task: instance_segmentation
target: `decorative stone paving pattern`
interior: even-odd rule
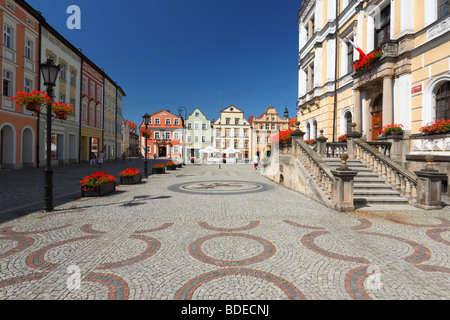
[[[448,241],[442,238],[441,234],[445,232],[450,232],[450,229],[449,229],[435,228],[437,229],[432,229],[427,231],[427,236],[436,241],[444,244],[448,246],[450,246],[450,241]]]
[[[302,292],[296,288],[293,284],[271,273],[249,269],[238,269],[230,268],[221,270],[209,272],[201,275],[190,281],[177,291],[174,298],[176,300],[188,300],[192,299],[193,293],[204,283],[221,277],[237,275],[241,275],[255,277],[268,281],[278,286],[286,295],[289,300],[304,300],[306,299]]]
[[[41,280],[41,279],[47,275],[47,273],[31,273],[33,274],[24,275],[15,277],[0,281],[0,288],[2,288],[8,286],[19,284],[24,282]]]
[[[361,266],[350,271],[347,275],[345,281],[345,287],[348,293],[352,299],[357,300],[373,300],[367,293],[364,284],[365,281],[369,275],[367,271],[368,266]]]
[[[90,273],[88,277],[84,278],[83,281],[89,281],[98,283],[103,285],[107,288],[109,293],[108,296],[108,300],[128,300],[130,291],[128,284],[121,278],[115,275],[110,274]]]
[[[254,236],[245,234],[227,233],[221,233],[219,234],[209,235],[199,239],[193,242],[189,247],[189,251],[192,256],[203,262],[219,266],[241,266],[255,263],[263,261],[269,258],[274,254],[276,250],[274,245],[268,241],[259,237]],[[212,239],[221,237],[238,237],[253,240],[259,243],[263,247],[263,251],[259,254],[251,257],[239,260],[223,260],[208,256],[202,251],[201,247],[203,243]]]
[[[258,221],[251,221],[248,225],[241,227],[233,228],[219,227],[215,227],[211,226],[206,222],[200,222],[198,223],[201,227],[206,229],[209,230],[223,232],[236,232],[248,230],[255,228],[259,225],[260,222]]]
[[[364,258],[358,257],[354,257],[343,255],[326,250],[321,248],[315,244],[315,239],[320,236],[330,234],[328,231],[318,231],[316,232],[312,232],[307,234],[303,237],[301,241],[304,246],[313,251],[319,254],[335,259],[347,261],[351,262],[364,263],[366,264],[370,262]]]
[[[311,226],[303,225],[287,220],[281,220],[284,222],[288,224],[296,227],[309,229],[318,230],[325,230],[321,227],[315,227]]]
[[[148,245],[147,249],[139,255],[125,260],[103,264],[99,267],[97,269],[101,270],[117,268],[127,265],[129,265],[140,262],[152,256],[160,249],[161,243],[157,240],[153,238],[147,236],[139,235],[132,235],[129,239],[135,239],[143,241]]]
[[[147,233],[159,231],[166,229],[172,226],[173,226],[174,223],[166,223],[158,227],[150,229],[136,231],[135,233],[138,234],[143,233]]]

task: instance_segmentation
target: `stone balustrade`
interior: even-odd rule
[[[356,158],[360,159],[364,163],[378,174],[381,178],[385,179],[386,183],[392,185],[393,189],[399,191],[403,197],[407,198],[409,202],[413,204],[416,203],[417,197],[417,188],[418,180],[417,176],[402,167],[377,149],[362,140],[357,139],[353,141]]]

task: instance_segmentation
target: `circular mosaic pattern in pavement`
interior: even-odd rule
[[[269,258],[274,254],[276,250],[274,245],[268,241],[259,237],[245,234],[227,233],[222,233],[203,237],[191,243],[189,250],[192,256],[206,263],[221,266],[241,266],[260,262]]]
[[[209,195],[223,195],[244,194],[251,193],[268,191],[273,189],[273,187],[267,184],[249,181],[237,181],[223,180],[221,181],[200,181],[188,182],[172,185],[167,188],[171,191],[194,194]]]

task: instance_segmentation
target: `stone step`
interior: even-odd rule
[[[400,194],[398,191],[392,190],[385,188],[387,189],[354,189],[354,197],[363,195],[366,196],[384,196],[388,197],[395,196],[400,196]]]
[[[399,197],[389,197],[373,196],[369,196],[361,197],[355,196],[354,199],[354,203],[357,204],[409,204],[409,203],[405,198]]]
[[[356,189],[385,189],[387,188],[391,190],[392,188],[391,186],[384,183],[384,181],[382,181],[377,183],[373,183],[367,182],[368,183],[360,182],[356,182],[355,180],[354,187]]]

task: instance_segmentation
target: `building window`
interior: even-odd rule
[[[221,143],[220,142],[216,142],[216,147],[217,149],[221,148]]]
[[[193,124],[189,123],[188,122],[187,129],[191,130],[192,129],[192,125]]]
[[[160,118],[155,118],[155,125],[160,125]]]
[[[71,102],[69,102],[71,106],[74,106],[75,107],[76,102],[75,98],[72,98],[71,96],[70,101]]]
[[[194,138],[194,142],[197,143],[199,142],[199,139],[198,138],[200,137],[196,136]]]
[[[216,132],[216,137],[220,137],[221,136],[221,132],[220,129],[217,129]]]
[[[199,116],[199,112],[196,112],[195,115],[196,118],[200,117]]]
[[[165,125],[171,125],[171,119],[170,118],[166,118],[165,121]]]
[[[195,130],[198,130],[199,128],[199,124],[197,123],[195,123]]]
[[[448,15],[449,14],[449,10],[450,2],[449,0],[438,0],[438,19],[440,19]]]
[[[203,143],[206,142],[206,136],[202,136],[202,141]]]
[[[31,93],[31,92],[33,89],[33,81],[29,79],[25,78],[24,85],[24,91],[27,93]]]
[[[64,94],[60,94],[60,98],[59,101],[63,103],[66,103],[66,95]]]
[[[354,51],[353,46],[348,43],[347,44],[347,73],[351,73],[353,70],[353,63],[354,59],[353,55]],[[352,41],[353,41],[353,39],[349,39]]]
[[[5,70],[3,70],[3,96],[11,97],[13,92],[12,81],[13,76],[12,72]]]
[[[235,149],[239,148],[239,143],[237,142],[234,143],[234,147]]]
[[[380,13],[379,28],[380,29],[375,29],[375,47],[376,49],[380,48],[383,43],[390,39],[390,16],[391,8],[389,3]]]
[[[154,136],[156,140],[160,139],[160,132],[155,132]]]
[[[238,125],[239,123],[239,119],[235,119],[235,124]]]
[[[87,107],[85,103],[83,103],[82,108],[82,117],[83,121],[87,121]]]
[[[178,132],[174,132],[174,140],[179,140],[179,133]]]
[[[226,124],[229,125],[230,123],[230,119],[226,119]]]
[[[165,134],[165,138],[166,140],[170,140],[171,138],[171,133],[170,132],[166,132]]]
[[[4,26],[3,41],[3,45],[8,48],[13,50],[13,28],[5,24]]]
[[[179,119],[177,118],[175,119],[174,120],[174,125],[178,126],[179,124]]]
[[[177,154],[179,153],[179,147],[178,146],[174,146],[174,153]]]
[[[67,67],[64,63],[60,63],[61,67],[60,72],[60,79],[64,80],[65,81],[66,81]]]
[[[187,141],[189,144],[192,140],[191,136],[187,136]]]
[[[90,96],[93,97],[94,97],[95,93],[95,84],[92,80],[90,83]]]
[[[82,84],[82,89],[83,93],[87,93],[85,94],[89,93],[87,91],[87,85],[88,79],[85,77],[83,77]]]
[[[226,129],[225,136],[228,137],[230,136],[230,130],[228,129]]]
[[[202,130],[206,130],[206,124],[202,124]]]
[[[33,42],[31,40],[27,39],[26,38],[25,45],[25,58],[30,59],[28,60],[33,60]]]
[[[234,133],[235,138],[236,137],[239,137],[239,131],[237,128]]]
[[[75,70],[71,70],[70,75],[70,83],[72,86],[76,86],[76,72]]]
[[[450,119],[450,81],[448,81],[442,85],[438,90],[436,93],[436,120],[441,120],[439,121]]]

